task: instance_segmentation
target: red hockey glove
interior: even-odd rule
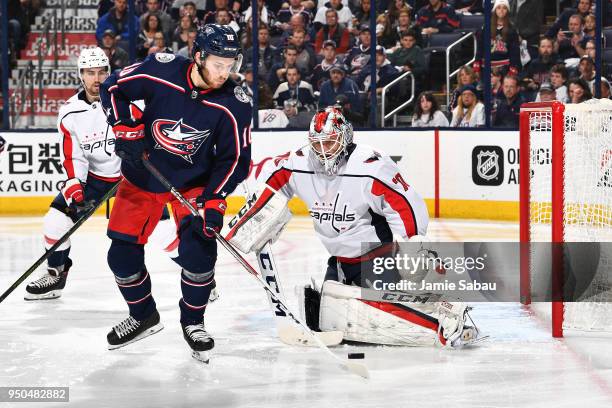
[[[84,196],[83,186],[78,178],[70,178],[64,182],[61,192],[66,202],[69,206],[73,203],[79,203],[83,202]]]

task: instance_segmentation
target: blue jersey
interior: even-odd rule
[[[170,54],[159,53],[150,55],[142,62],[134,64],[111,74],[101,87],[101,101],[108,114],[109,124],[136,119],[130,107],[130,102],[144,99],[145,107],[138,121],[145,125],[145,140],[150,160],[177,189],[205,186],[203,199],[219,198],[224,199],[247,176],[250,163],[250,144],[251,100],[240,87],[229,81],[221,88],[204,90],[195,86],[190,79],[190,73],[194,63],[188,59]],[[121,168],[122,173],[127,180],[145,191],[157,193],[168,190],[145,169],[135,167],[124,161]]]

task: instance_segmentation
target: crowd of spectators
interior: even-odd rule
[[[251,96],[257,71],[259,104],[267,119],[259,121],[261,126],[276,126],[280,123],[292,127],[304,127],[315,109],[331,105],[342,105],[358,126],[368,124],[373,71],[378,102],[383,88],[405,73],[410,72],[417,82],[414,90],[406,78],[392,85],[387,97],[394,106],[406,100],[411,93],[419,94],[411,108],[413,126],[479,127],[486,124],[482,81],[483,65],[483,44],[490,44],[491,66],[491,124],[500,127],[518,127],[519,106],[524,102],[556,99],[568,103],[577,103],[593,97],[595,81],[595,23],[593,0],[561,0],[563,10],[552,24],[544,26],[544,17],[553,11],[541,0],[493,0],[490,32],[485,33],[481,27],[471,28],[477,38],[475,62],[460,68],[450,89],[445,89],[445,81],[431,82],[432,73],[441,65],[431,60],[430,40],[441,33],[466,32],[471,29],[463,26],[464,17],[484,13],[482,0],[382,0],[376,2],[376,20],[375,33],[370,28],[371,0],[257,0],[258,26],[258,66],[253,68],[252,10],[250,1],[218,0],[136,0],[137,7],[134,19],[130,21],[127,12],[127,0],[100,0],[96,37],[108,54],[114,69],[128,64],[129,25],[134,24],[137,58],[141,59],[154,52],[171,52],[190,57],[198,26],[209,23],[228,24],[235,30],[243,45],[245,63],[241,72],[235,78]],[[609,81],[603,78],[600,92],[609,95]],[[372,46],[377,57],[371,62]]]

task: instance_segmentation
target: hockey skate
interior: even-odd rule
[[[46,300],[59,298],[65,286],[69,269],[72,265],[72,261],[68,258],[65,264],[59,268],[48,267],[47,271],[38,279],[28,284],[26,288],[26,294],[24,295],[24,299],[29,301],[34,300]]]
[[[192,351],[191,355],[194,359],[207,364],[210,358],[209,352],[214,346],[214,339],[205,331],[204,322],[199,324],[189,325],[182,325],[183,333],[184,337]]]
[[[134,317],[130,316],[111,329],[107,336],[108,348],[110,350],[116,349],[142,339],[158,332],[163,329],[163,324],[161,324],[159,314],[156,310],[151,316],[144,320],[140,321],[136,320]]]
[[[479,331],[468,313],[472,308],[463,303],[458,303],[442,302],[439,307],[439,324],[438,333],[435,344],[443,348],[457,349],[478,343],[488,338],[488,336],[481,336]],[[473,326],[466,325],[466,318],[469,319]]]

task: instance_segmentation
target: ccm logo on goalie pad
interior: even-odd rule
[[[230,231],[226,239],[229,240],[233,237],[242,224],[247,221],[250,217],[260,209],[265,206],[268,201],[272,198],[273,194],[270,190],[264,190],[259,198],[255,192],[249,198],[248,196],[245,204],[238,212],[236,216],[231,219],[228,225],[230,229]]]

